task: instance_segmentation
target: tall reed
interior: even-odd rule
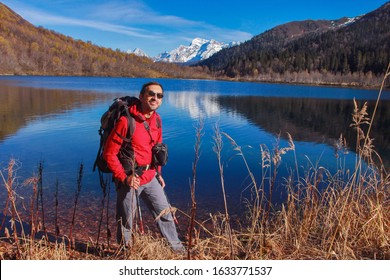
[[[229,213],[228,208],[226,194],[225,190],[224,177],[223,168],[222,157],[221,153],[222,153],[223,144],[222,135],[219,127],[216,123],[214,130],[214,135],[213,137],[214,141],[214,145],[213,149],[216,154],[217,157],[219,170],[220,174],[221,186],[224,204],[225,213],[226,225],[226,229],[229,237],[230,251],[230,258],[234,260],[234,252],[233,239]]]
[[[56,241],[60,233],[60,231],[58,223],[58,207],[59,203],[58,196],[59,182],[57,177],[55,185],[55,233]]]
[[[74,226],[76,214],[76,210],[81,190],[82,185],[83,169],[83,163],[81,163],[79,169],[77,181],[77,188],[76,188],[74,204],[73,212],[70,229],[69,238],[69,250],[70,250],[73,239],[72,234]]]
[[[39,225],[38,215],[39,213],[38,209],[35,208],[35,200],[38,199],[38,182],[39,178],[34,177],[27,179],[24,183],[25,187],[27,185],[32,185],[33,193],[30,200],[31,201],[30,206],[30,238],[32,242],[35,238],[35,236],[36,232],[40,230]]]
[[[38,171],[38,186],[37,201],[36,199],[37,205],[37,212],[39,212],[38,210],[40,204],[42,225],[44,233],[47,239],[47,234],[45,222],[45,215],[43,197],[43,164],[42,160],[39,164]]]
[[[200,158],[200,154],[201,140],[204,134],[203,131],[204,125],[204,121],[201,117],[196,128],[195,147],[194,160],[192,166],[192,180],[190,188],[191,194],[191,204],[190,219],[188,229],[188,238],[187,257],[190,261],[191,257],[191,253],[194,228],[195,224],[196,208],[197,207],[196,200],[196,179],[198,162]]]
[[[15,159],[11,159],[8,165],[7,171],[7,177],[6,179],[0,169],[0,174],[1,176],[7,191],[8,197],[6,205],[10,204],[9,206],[11,209],[11,226],[13,231],[13,235],[14,243],[17,249],[17,257],[21,258],[22,252],[18,235],[18,231],[17,224],[19,224],[21,228],[22,236],[25,236],[23,224],[22,220],[19,215],[16,205],[16,194],[13,188],[14,181],[15,179],[14,174],[14,170],[16,163]],[[7,209],[5,209],[4,216],[5,218],[7,215]],[[8,231],[7,227],[4,231]]]
[[[101,202],[101,209],[99,221],[98,230],[98,235],[97,235],[95,247],[98,248],[99,246],[99,242],[101,230],[102,225],[104,216],[104,212],[106,205],[107,189],[108,183],[108,179],[103,177],[105,176],[103,174],[100,170],[98,170],[99,178],[99,180],[103,195]],[[109,238],[107,241],[109,247]],[[107,215],[108,217],[108,212]]]

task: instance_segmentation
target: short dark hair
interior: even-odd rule
[[[161,87],[162,91],[164,91],[163,86],[159,83],[155,81],[151,81],[151,82],[146,83],[143,85],[141,90],[140,93],[141,94],[143,95],[146,91],[147,88],[152,85],[156,85]]]

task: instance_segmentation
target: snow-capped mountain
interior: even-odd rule
[[[361,18],[363,16],[357,16],[355,17],[345,17],[339,20],[333,21],[332,20],[332,25],[333,23],[335,29],[347,26],[354,23],[355,22]]]
[[[136,48],[132,51],[128,50],[127,53],[131,54],[131,53],[136,55],[138,56],[149,57],[145,52],[138,48]]]
[[[198,62],[198,61],[206,59],[218,52],[224,48],[239,44],[234,42],[229,44],[224,43],[216,41],[212,39],[210,40],[198,38],[194,38],[189,46],[180,45],[179,47],[169,52],[164,52],[152,59],[155,61],[159,61],[175,63],[185,63],[189,64]]]

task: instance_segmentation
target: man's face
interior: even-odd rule
[[[160,86],[156,85],[151,85],[146,88],[146,89],[144,94],[140,94],[139,98],[142,104],[142,110],[144,114],[145,114],[149,113],[158,109],[162,103],[162,98],[163,94],[162,89]]]

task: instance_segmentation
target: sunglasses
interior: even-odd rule
[[[158,99],[162,99],[164,95],[162,93],[158,93],[151,91],[149,91],[147,92],[148,96],[153,97],[157,96]]]

